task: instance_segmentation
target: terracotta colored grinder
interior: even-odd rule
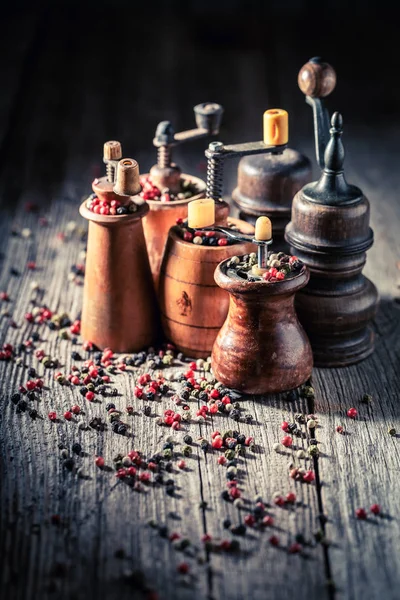
[[[264,141],[225,146],[220,142],[212,142],[205,154],[208,160],[207,179],[207,198],[190,202],[189,207],[189,223],[171,228],[168,239],[160,273],[159,298],[163,328],[167,338],[171,340],[179,350],[192,357],[206,357],[210,355],[214,341],[227,315],[229,303],[229,294],[215,283],[214,272],[220,262],[235,255],[251,253],[254,249],[252,242],[253,226],[243,221],[228,217],[229,207],[221,201],[223,181],[223,168],[225,159],[259,153],[280,152],[285,149],[288,136],[288,117],[286,111],[272,110],[264,113]],[[247,233],[251,236],[245,239],[234,239],[220,228]],[[214,225],[207,231],[200,231],[204,226]]]
[[[142,220],[150,208],[138,195],[141,190],[139,182],[139,168],[136,160],[128,159],[117,160],[121,157],[121,146],[117,141],[106,142],[104,149],[104,156],[107,166],[107,176],[93,182],[93,194],[80,205],[80,213],[89,223],[81,329],[83,338],[101,349],[108,347],[117,352],[134,352],[152,344],[156,340],[158,329],[156,302],[142,226]],[[117,173],[115,188],[114,181],[116,167]]]
[[[153,142],[154,146],[158,149],[158,157],[157,164],[152,167],[149,174],[143,175],[141,179],[143,186],[142,196],[151,208],[143,222],[143,226],[154,283],[157,291],[162,257],[170,227],[174,225],[178,219],[187,219],[187,203],[194,199],[204,197],[206,185],[202,179],[181,172],[179,166],[172,161],[172,151],[174,146],[210,135],[216,135],[219,131],[223,110],[221,105],[214,103],[203,103],[193,107],[197,128],[175,133],[172,124],[168,121],[163,121],[158,124]]]
[[[268,245],[272,243],[272,227],[268,217],[259,217],[256,223],[255,235],[253,241],[258,250],[258,258],[237,257],[223,261],[216,269],[215,280],[220,287],[229,293],[230,299],[228,316],[217,337],[212,350],[212,367],[214,376],[225,385],[248,394],[261,394],[276,393],[294,389],[309,379],[312,371],[313,361],[310,343],[295,313],[294,304],[295,293],[306,285],[309,279],[309,272],[307,267],[294,258],[283,253],[273,254],[268,261]]]
[[[296,308],[299,318],[310,338],[316,366],[339,367],[358,362],[370,355],[374,347],[373,333],[370,324],[376,313],[378,302],[378,293],[373,283],[362,274],[366,259],[366,251],[373,245],[373,233],[369,225],[370,217],[369,202],[358,187],[347,183],[343,171],[344,151],[342,141],[343,122],[340,113],[333,114],[329,130],[329,117],[322,100],[335,85],[336,78],[332,67],[318,59],[312,59],[299,72],[299,85],[313,109],[317,159],[322,170],[320,179],[303,187],[294,198],[291,221],[286,228],[286,239],[292,251],[309,267],[311,274],[309,284],[296,297]]]

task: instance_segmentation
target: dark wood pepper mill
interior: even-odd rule
[[[104,202],[105,214],[96,213],[88,207],[88,201],[84,201],[80,207],[80,214],[89,221],[89,226],[81,327],[83,338],[101,349],[108,347],[117,352],[134,352],[149,346],[156,340],[158,331],[158,318],[156,302],[142,226],[142,220],[150,208],[137,195],[140,191],[138,163],[132,159],[123,159],[118,162],[121,154],[119,142],[108,142],[105,146],[105,154],[108,176],[94,181],[93,190],[101,204]],[[110,214],[108,207],[115,201],[121,205],[118,213]],[[117,169],[116,185],[113,184],[116,165]]]
[[[252,156],[248,156],[241,159],[238,166],[238,177],[237,186],[231,194],[235,204],[239,209],[239,217],[244,220],[254,225],[257,218],[262,215],[266,215],[271,219],[274,230],[274,246],[277,251],[288,249],[284,236],[285,227],[290,221],[292,201],[294,196],[301,188],[312,180],[312,172],[310,160],[298,151],[287,147],[282,153]],[[325,91],[329,93],[333,90],[334,85]]]
[[[216,268],[215,280],[220,287],[230,293],[230,300],[228,316],[217,337],[212,350],[212,368],[214,376],[225,385],[248,394],[261,394],[276,393],[291,390],[306,382],[311,375],[313,364],[311,347],[307,337],[297,318],[294,306],[295,293],[307,284],[309,277],[309,270],[304,266],[298,275],[292,278],[274,283],[261,280],[249,281],[230,275],[227,268],[229,260],[225,260]]]
[[[296,295],[296,310],[312,344],[315,365],[325,367],[338,367],[358,362],[372,353],[374,346],[373,334],[370,324],[376,313],[378,302],[378,293],[373,283],[361,273],[366,261],[366,251],[373,245],[373,233],[369,225],[370,217],[369,202],[360,189],[346,182],[343,171],[344,151],[341,139],[343,126],[341,114],[335,112],[328,130],[329,117],[321,99],[334,84],[333,69],[320,60],[314,59],[302,68],[299,77],[300,87],[307,95],[307,101],[313,108],[317,159],[322,169],[320,180],[305,186],[294,198],[292,209],[292,218],[286,229],[286,239],[293,253],[309,267],[311,274],[308,286]]]

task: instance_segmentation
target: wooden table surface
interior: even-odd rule
[[[245,411],[253,416],[252,424],[238,423],[239,431],[255,437],[256,451],[239,460],[239,477],[245,503],[242,511],[220,498],[225,486],[225,469],[217,464],[217,452],[202,453],[197,440],[202,435],[209,437],[213,429],[232,429],[232,420],[221,416],[200,425],[194,421],[175,434],[179,454],[183,433],[189,432],[196,441],[185,471],[171,473],[178,491],[169,497],[163,485],[149,485],[140,493],[94,465],[94,455],[102,454],[110,466],[115,455],[137,447],[149,455],[160,449],[171,431],[157,425],[155,416],[173,404],[167,397],[154,404],[153,417],[129,416],[134,437],[79,430],[76,422],[51,423],[46,416],[50,409],[60,414],[80,397],[77,389],[61,388],[53,379],[54,371],[37,367],[46,384],[37,408],[41,417],[34,421],[25,413],[18,414],[9,398],[27,378],[26,367],[39,365],[33,353],[25,353],[23,365],[0,361],[0,598],[5,599],[97,599],[154,597],[147,590],[155,590],[161,599],[211,598],[220,599],[398,599],[400,576],[400,437],[388,435],[389,426],[400,430],[399,365],[399,191],[400,187],[399,123],[379,114],[368,118],[369,104],[355,101],[351,75],[342,59],[343,79],[338,67],[338,99],[343,105],[347,179],[360,186],[370,200],[375,241],[364,272],[378,285],[382,300],[375,324],[376,352],[361,364],[344,369],[314,370],[315,407],[302,398],[290,403],[282,396],[242,400]],[[296,52],[296,24],[289,25],[287,37],[263,36],[255,16],[246,18],[252,32],[243,37],[240,52],[235,41],[237,32],[227,18],[222,39],[184,19],[118,18],[118,41],[110,42],[112,11],[98,20],[74,7],[64,12],[35,11],[9,15],[0,40],[0,68],[3,84],[0,99],[0,239],[1,267],[0,290],[9,293],[10,301],[1,303],[0,342],[20,345],[36,328],[23,319],[33,298],[75,318],[81,309],[82,288],[67,279],[84,246],[71,222],[84,226],[78,214],[79,203],[102,168],[102,143],[108,139],[121,139],[125,154],[137,158],[144,173],[156,159],[151,143],[157,121],[169,118],[178,130],[192,126],[192,105],[209,99],[224,104],[227,110],[221,138],[228,143],[260,138],[261,112],[275,103],[291,111],[292,144],[313,157],[312,117],[296,85],[296,72],[310,56],[328,48],[321,37],[304,42],[304,54]],[[318,417],[317,437],[322,456],[313,464],[318,474],[316,484],[301,484],[289,478],[289,462],[312,464],[295,458],[295,450],[278,455],[272,447],[281,438],[280,422],[313,409]],[[236,524],[243,521],[257,493],[268,503],[267,513],[274,517],[274,526],[264,531],[248,528],[238,553],[206,551],[200,537],[207,533],[217,540],[234,538],[222,525],[227,516]],[[72,344],[42,326],[40,346],[59,359],[64,371],[70,369]],[[143,403],[133,397],[137,369],[114,376],[117,407],[133,404],[139,411]],[[203,142],[180,148],[175,157],[185,171],[204,176]],[[85,452],[75,461],[85,477],[64,469],[58,444],[70,447],[79,440]],[[152,519],[191,541],[183,552],[147,524]],[[355,519],[355,510],[378,502],[384,515],[362,521]],[[275,492],[297,494],[296,507],[278,508],[272,501]],[[87,417],[104,416],[107,399],[85,406]],[[290,554],[287,549],[300,533],[306,541],[302,554]],[[191,567],[190,576],[179,575],[176,566],[185,560]],[[227,193],[233,189],[236,167],[231,167],[226,184]],[[353,406],[360,412],[357,421],[346,418],[346,410]],[[280,537],[279,548],[268,543],[272,533]],[[366,392],[374,397],[370,406],[360,402]],[[322,529],[326,543],[317,543],[314,534]],[[29,202],[39,206],[39,213],[26,211]],[[334,432],[339,423],[347,428],[344,436]],[[36,271],[27,270],[28,260],[37,262]],[[60,526],[52,524],[52,514],[61,516]],[[39,216],[47,216],[48,226],[40,225]],[[32,232],[28,238],[20,234],[25,227]],[[327,59],[335,64],[334,49]],[[328,104],[335,110],[334,94]],[[295,447],[308,446],[306,438]]]

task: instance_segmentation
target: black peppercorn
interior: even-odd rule
[[[120,423],[118,427],[118,434],[123,435],[125,435],[127,431],[127,426],[125,424],[121,423]]]
[[[174,488],[173,484],[171,487],[171,485],[167,485],[166,488],[166,492],[169,496],[173,496],[174,494]]]
[[[30,367],[27,372],[29,377],[34,378],[32,377],[36,377],[36,369],[34,367]]]
[[[31,337],[32,341],[38,341],[40,340],[40,336],[38,332],[33,332],[30,337]]]
[[[82,449],[81,445],[77,442],[72,445],[72,452],[73,452],[79,455],[81,453]]]
[[[172,462],[170,461],[168,461],[165,465],[165,470],[168,472],[172,472],[173,466]]]
[[[189,399],[190,395],[191,394],[187,391],[185,390],[180,393],[180,398],[181,396],[182,400],[186,400],[187,401]]]
[[[32,419],[36,419],[36,418],[38,415],[38,413],[36,409],[32,409],[29,411],[29,415]]]
[[[231,498],[229,494],[228,490],[224,490],[221,495],[222,499],[226,501],[230,501],[231,499]]]
[[[230,531],[235,535],[245,535],[246,531],[246,527],[244,524],[240,524],[234,527],[231,527]]]
[[[225,518],[223,521],[223,526],[225,529],[229,529],[231,526],[231,520],[229,518]]]
[[[236,473],[232,472],[226,471],[226,478],[229,480],[234,480],[236,477]]]
[[[85,396],[88,391],[89,390],[85,387],[81,387],[83,388],[80,388],[79,393],[83,396]]]
[[[79,361],[81,360],[81,357],[79,353],[75,351],[74,350],[71,354],[71,358],[74,360]]]
[[[165,442],[163,445],[163,450],[168,449],[173,449],[173,443],[171,442]]]
[[[118,396],[118,390],[117,388],[113,388],[111,392],[111,395],[114,396]]]
[[[156,483],[162,484],[163,482],[163,475],[159,473],[157,474],[156,475],[154,479]]]
[[[159,528],[159,535],[164,538],[167,538],[168,534],[168,527],[165,525],[161,525]]]
[[[295,401],[297,397],[296,392],[293,390],[289,391],[285,397],[285,400],[288,401]]]
[[[147,405],[143,407],[143,412],[145,416],[150,416],[151,414],[151,407]]]
[[[192,436],[191,436],[188,434],[186,434],[183,439],[184,443],[188,445],[191,445],[193,441]]]
[[[245,444],[246,436],[243,434],[239,434],[237,438],[237,443],[241,445],[243,445]]]
[[[234,409],[230,411],[230,416],[233,420],[238,421],[240,420],[240,411],[238,410]]]
[[[155,395],[153,392],[149,391],[147,393],[146,391],[146,396],[147,400],[151,401],[152,400],[154,399]]]
[[[113,432],[118,433],[118,431],[120,423],[119,421],[114,421],[111,426],[113,431]]]
[[[25,412],[25,411],[27,407],[27,402],[24,400],[20,400],[17,406],[17,409],[18,407],[20,411]]]
[[[65,467],[67,470],[71,471],[72,470],[74,466],[74,462],[72,458],[68,458],[63,461],[64,468]]]
[[[32,390],[27,392],[27,396],[28,400],[33,401],[36,399],[36,396],[34,391]]]
[[[21,395],[19,393],[15,393],[11,396],[11,400],[14,404],[18,404],[21,398]]]
[[[115,409],[116,407],[114,403],[107,403],[106,406],[106,410],[108,411],[112,409]]]
[[[226,464],[226,466],[227,468],[231,466],[237,466],[237,460],[235,459],[231,459],[233,460],[229,460]]]
[[[249,414],[245,415],[245,422],[249,424],[252,423],[253,419],[253,416]]]
[[[117,214],[120,215],[124,215],[129,213],[128,208],[125,206],[121,206],[117,208]]]

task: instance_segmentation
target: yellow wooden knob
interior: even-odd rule
[[[288,143],[288,112],[282,109],[270,109],[264,112],[263,121],[263,125],[264,143],[268,145],[280,145]]]
[[[262,216],[257,219],[255,226],[255,240],[262,241],[267,241],[271,240],[272,236],[272,226],[271,221],[267,216]]]
[[[188,203],[188,225],[190,228],[197,229],[214,225],[215,221],[215,204],[214,200],[205,198],[206,199],[195,200]]]

